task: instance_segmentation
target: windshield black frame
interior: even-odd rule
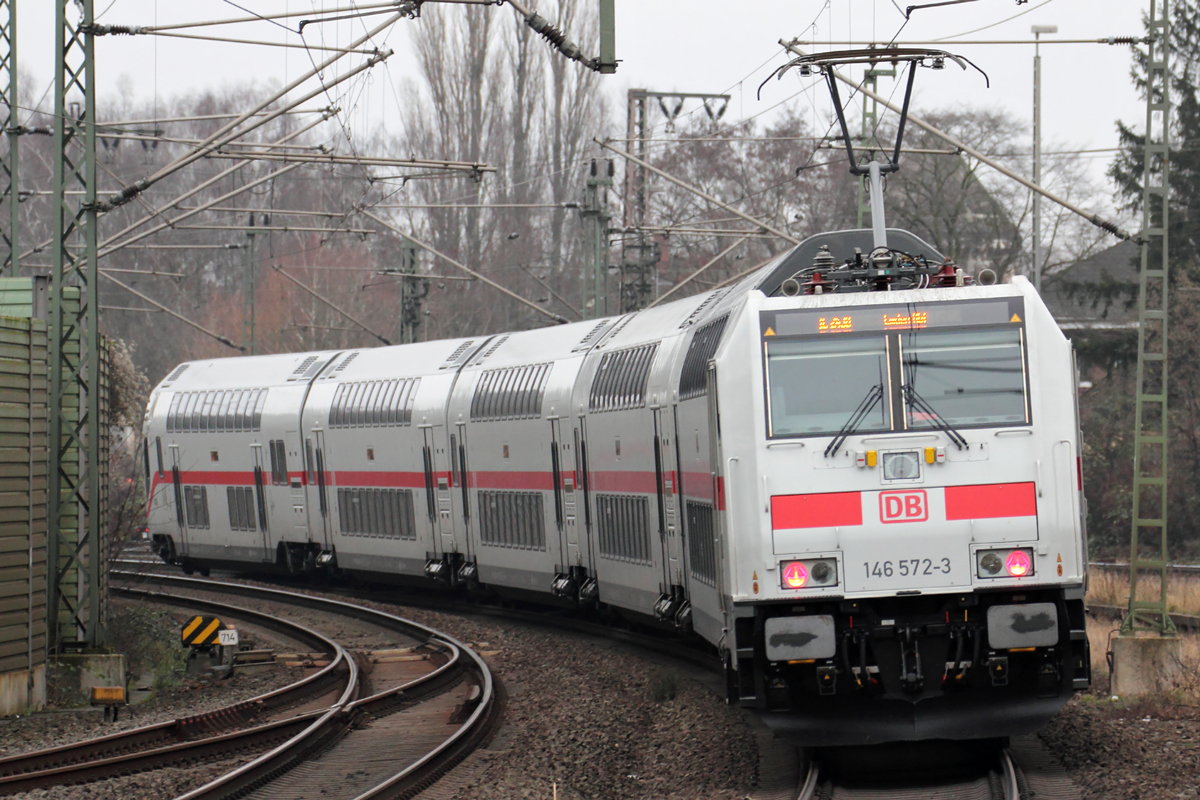
[[[1028,424],[1030,416],[1028,372],[1023,329],[1003,328],[976,328],[963,331],[913,331],[900,334],[899,343],[902,383],[904,387],[904,429],[909,430],[933,430],[946,426],[955,428],[1000,427]],[[974,401],[965,414],[958,411],[969,397]]]
[[[854,350],[871,350],[862,346],[873,339],[887,355],[887,366],[882,375],[884,390],[882,400],[871,412],[882,410],[884,425],[872,424],[874,417],[869,418],[845,435],[916,432],[933,433],[948,428],[954,431],[971,429],[1025,427],[1033,423],[1030,364],[1022,298],[1010,298],[1015,311],[1009,324],[950,325],[910,330],[889,330],[843,333],[838,332],[777,336],[770,326],[777,319],[773,312],[764,312],[762,361],[764,390],[765,432],[769,440],[833,437],[841,435],[864,395],[880,379],[877,368],[844,385],[838,411],[841,424],[822,425],[830,430],[781,429],[778,405],[788,399],[780,395],[781,383],[777,372],[773,373],[773,358],[782,352],[803,353],[815,342],[821,350],[831,347],[826,342],[843,342]],[[911,424],[910,417],[913,413],[910,403],[923,391],[920,376],[910,392],[904,354],[906,344],[911,349],[914,342],[955,339],[966,349],[971,349],[971,340],[977,335],[985,341],[980,347],[1010,348],[1006,355],[1020,354],[1020,390],[1022,419],[1015,419],[1016,413],[1003,414],[1004,419],[969,420],[958,414],[945,417],[938,403],[931,404],[938,418]],[[911,309],[937,309],[939,303],[920,303],[907,307]],[[839,389],[827,381],[819,387],[833,397]],[[1018,391],[1016,383],[1008,382],[999,393]],[[995,387],[983,386],[979,394],[996,394]],[[895,313],[894,306],[875,307],[885,313]],[[1015,364],[1015,358],[1007,358],[1003,372]],[[822,309],[834,319],[839,308]],[[969,305],[973,300],[947,303],[954,306]]]
[[[883,433],[892,430],[894,413],[890,388],[893,357],[888,348],[894,343],[878,335],[813,338],[782,338],[764,343],[764,372],[766,383],[767,425],[769,438],[784,438],[838,435],[853,419],[865,396],[882,389],[880,398],[855,425],[855,432]],[[795,374],[773,369],[772,364],[807,362],[825,367],[821,374]],[[802,430],[780,424],[791,417],[825,419],[821,425]],[[845,396],[829,393],[827,389],[839,375],[854,378],[853,384],[840,383]],[[787,414],[793,404],[806,400],[815,400],[809,413]],[[869,369],[857,372],[844,368],[850,360],[872,365]],[[804,396],[798,397],[788,389],[800,392]],[[795,385],[798,376],[801,384]]]

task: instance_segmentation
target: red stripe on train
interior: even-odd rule
[[[254,485],[254,471],[245,472],[237,471],[202,471],[180,470],[180,479],[182,484],[195,485]],[[270,472],[264,472],[264,480],[270,481]],[[166,483],[171,483],[171,473],[167,472]]]
[[[590,488],[594,491],[603,492],[618,492],[652,494],[657,494],[657,483],[654,471],[599,471],[592,473],[592,484]]]
[[[522,490],[533,491],[553,491],[553,485],[551,472],[529,471],[473,471],[469,473],[472,488],[483,489]]]
[[[425,484],[425,472],[348,471],[338,471],[330,474],[339,486],[373,487],[424,488]]]
[[[779,496],[771,497],[771,512],[773,529],[790,529],[861,525],[863,521],[861,496],[859,492],[833,493]]]
[[[946,520],[980,519],[1037,516],[1036,489],[1034,482],[1021,483],[960,486],[945,486]]]

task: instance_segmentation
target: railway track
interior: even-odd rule
[[[904,781],[905,787],[880,781],[878,786],[842,785],[835,771],[824,767],[819,754],[816,759],[789,753],[790,765],[769,763],[778,753],[763,756],[767,761],[760,762],[760,774],[765,768],[794,776],[792,780],[779,786],[777,794],[780,799],[858,800],[862,798],[929,798],[933,800],[956,800],[963,798],[990,800],[1028,800],[1034,797],[1050,800],[1079,800],[1078,789],[1033,736],[1014,741],[1011,747],[995,752],[992,763],[972,778],[955,781],[947,778],[938,785],[914,786],[911,779]],[[441,595],[436,602],[424,603],[410,592],[391,598],[385,593],[371,595],[380,601],[428,607],[439,611],[523,622],[623,642],[720,674],[720,662],[709,653],[682,649],[674,642],[564,615],[541,613],[459,601]],[[255,796],[279,798],[301,796],[280,792]],[[327,587],[322,591],[334,591],[344,596],[355,597],[355,592]],[[755,797],[774,798],[776,793],[761,790],[754,792]],[[242,584],[227,584],[231,589]]]
[[[827,777],[822,774],[822,761],[816,760],[810,761],[797,795],[798,800],[1021,800],[1025,797],[1018,782],[1017,771],[1010,753],[1005,749],[998,753],[994,762],[986,772],[965,778],[951,778],[935,779],[915,785],[911,779],[899,781],[847,781],[845,777],[837,775]]]
[[[941,742],[931,748],[918,743],[867,748],[842,748],[815,751],[794,774],[796,778],[794,790],[762,796],[766,799],[786,796],[798,800],[1032,800],[1081,800],[1080,790],[1033,734],[1014,738],[1009,742]]]
[[[0,794],[10,794],[35,788],[80,783],[167,766],[253,753],[251,761],[182,796],[191,800],[236,797],[297,796],[295,781],[303,781],[303,796],[375,798],[410,796],[435,780],[488,737],[500,710],[489,668],[473,651],[439,632],[402,618],[347,603],[285,591],[156,574],[112,573],[113,578],[127,583],[113,589],[126,595],[224,613],[273,628],[328,655],[328,663],[304,679],[275,692],[207,714],[0,760]],[[264,604],[307,608],[332,618],[348,619],[414,640],[406,655],[376,659],[355,658],[342,644],[302,623],[201,596],[197,593],[245,596]],[[150,583],[178,586],[183,594],[149,590]],[[397,747],[396,731],[403,731],[407,746]],[[325,700],[317,710],[306,710],[318,696]],[[340,768],[353,763],[353,776]]]

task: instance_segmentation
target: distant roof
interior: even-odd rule
[[[1094,330],[1137,329],[1137,293],[1139,277],[1135,260],[1139,252],[1139,245],[1125,240],[1044,279],[1042,297],[1063,330]]]

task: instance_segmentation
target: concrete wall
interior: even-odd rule
[[[46,700],[46,664],[42,663],[33,668],[31,682],[29,670],[18,670],[0,675],[0,716],[7,716],[35,711],[44,708]]]

